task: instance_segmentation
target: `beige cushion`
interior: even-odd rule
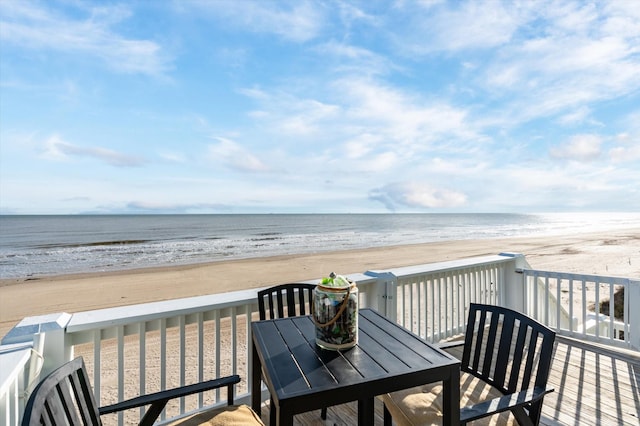
[[[233,405],[213,409],[205,410],[170,423],[171,426],[196,426],[200,425],[217,426],[235,426],[258,425],[264,426],[264,424],[254,411],[248,405]]]
[[[442,424],[443,408],[442,394],[443,388],[442,383],[437,383],[415,387],[385,395],[381,397],[397,425],[404,426],[414,426],[421,425]],[[469,406],[490,399],[502,396],[499,391],[469,373],[461,373],[460,386],[461,391],[460,402],[461,407]],[[508,411],[497,415],[483,418],[471,423],[475,425],[518,425],[513,415]]]

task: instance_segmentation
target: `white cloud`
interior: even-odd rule
[[[47,159],[61,161],[67,160],[71,157],[88,158],[96,159],[111,165],[119,167],[136,167],[144,164],[144,160],[137,157],[124,154],[113,150],[100,147],[84,147],[66,142],[57,135],[53,135],[45,141],[45,149],[42,157]]]
[[[337,106],[310,99],[302,99],[287,103],[285,114],[281,114],[277,119],[278,123],[277,126],[281,132],[291,135],[305,135],[316,134],[322,131],[322,123],[336,116],[339,110]]]
[[[549,4],[547,8],[541,8],[541,15],[553,23],[551,35],[558,33],[563,34],[567,32],[582,34],[588,33],[598,19],[598,13],[596,7],[593,3],[569,1],[570,2],[556,2]]]
[[[388,145],[400,150],[428,150],[433,142],[438,140],[440,149],[457,149],[456,145],[460,139],[473,140],[477,138],[473,124],[467,120],[467,112],[463,109],[452,106],[441,100],[436,99],[426,100],[415,94],[372,80],[354,77],[342,79],[335,83],[336,96],[340,96],[343,104],[344,117],[350,127],[357,126],[370,133],[381,135]],[[451,142],[443,142],[447,139]]]
[[[208,146],[208,157],[215,162],[219,162],[233,169],[245,172],[265,172],[270,171],[270,167],[265,164],[258,158],[239,144],[226,138],[216,137],[217,143]]]
[[[303,85],[269,92],[262,89],[246,89],[242,92],[256,101],[259,107],[250,114],[264,134],[277,139],[280,147],[291,154],[301,152],[303,146],[306,151],[304,155],[329,161],[333,158],[349,159],[352,171],[390,170],[394,167],[399,167],[417,156],[435,151],[472,153],[478,149],[473,145],[483,138],[475,132],[475,124],[469,121],[465,110],[450,105],[439,99],[424,99],[418,94],[409,92],[375,79],[353,76],[318,84],[309,90]],[[318,98],[309,98],[314,93]]]
[[[594,162],[585,163],[577,161],[568,162],[561,167],[545,161],[530,162],[524,166],[520,164],[506,166],[499,170],[489,168],[477,176],[473,186],[465,182],[465,191],[471,197],[467,205],[476,211],[488,208],[495,209],[517,209],[528,211],[570,210],[575,209],[606,210],[614,208],[626,210],[634,203],[630,194],[637,192],[636,183],[640,177],[640,172],[630,169],[618,168],[605,165],[601,167],[594,167]],[[630,201],[629,205],[622,208],[617,206],[620,199]],[[510,187],[508,191],[493,191],[492,187],[504,188],[505,183]]]
[[[614,139],[615,144],[608,152],[610,158],[613,163],[629,163],[640,160],[640,136],[637,134],[633,136],[627,133],[616,135]],[[640,125],[636,126],[640,127]]]
[[[636,147],[630,147],[618,146],[612,148],[609,152],[609,156],[614,163],[621,163],[625,162],[636,161],[640,159],[640,148]]]
[[[357,75],[367,75],[372,76],[389,74],[391,71],[401,69],[401,67],[397,66],[387,57],[365,48],[348,44],[334,40],[331,40],[318,46],[314,49],[321,55],[325,55],[328,61],[333,60],[333,72],[350,73]]]
[[[550,155],[556,158],[567,159],[573,161],[593,161],[598,159],[602,154],[601,146],[603,141],[600,136],[587,134],[581,135],[573,135],[566,144],[550,149]]]
[[[568,113],[560,116],[558,120],[561,124],[569,125],[578,124],[586,121],[590,114],[592,110],[588,107],[583,105]]]
[[[191,204],[169,203],[164,200],[158,201],[140,200],[142,201],[134,201],[127,203],[125,211],[132,211],[138,213],[153,213],[157,212],[179,214],[193,214],[217,212],[227,212],[232,210],[232,207],[226,204],[218,203],[195,203]]]
[[[603,23],[602,30],[604,34],[615,34],[621,37],[637,37],[640,32],[640,9],[635,1],[611,1],[603,3],[602,7],[606,18]]]
[[[502,45],[510,41],[527,11],[519,10],[523,6],[512,5],[508,9],[500,2],[489,0],[487,1],[447,2],[439,4],[428,2],[426,10],[417,9],[410,17],[404,28],[398,28],[399,32],[406,31],[403,37],[397,39],[398,49],[407,50],[414,54],[427,54],[440,51],[457,51],[476,48],[485,49]]]
[[[214,2],[207,0],[195,0],[183,3],[178,6],[183,10],[192,7],[199,13],[203,11],[211,16],[216,16],[222,19],[223,24],[235,29],[242,28],[252,32],[274,34],[286,40],[294,42],[305,42],[317,37],[323,27],[324,17],[322,11],[317,3],[309,1],[268,2],[257,0],[247,0],[226,2],[222,5],[218,2]]]
[[[636,135],[636,138],[640,136],[640,110],[638,110],[629,112],[623,120],[623,125],[631,132]],[[621,135],[621,140],[628,140],[632,139],[631,135],[627,134]]]
[[[184,154],[176,152],[167,151],[163,151],[158,154],[160,158],[166,161],[174,163],[186,163],[186,158]]]
[[[294,94],[280,90],[275,90],[271,92],[255,88],[251,89],[241,89],[241,93],[259,102],[261,108],[250,112],[249,116],[268,126],[270,131],[279,134],[283,134],[293,137],[310,136],[320,134],[324,129],[326,124],[337,117],[340,111],[338,106],[327,103],[314,99],[298,97]]]
[[[28,2],[4,2],[0,16],[0,39],[4,43],[15,45],[27,50],[44,50],[72,54],[81,54],[101,59],[113,70],[121,73],[161,75],[167,70],[168,58],[157,43],[149,40],[127,38],[118,34],[112,27],[131,17],[131,12],[123,6],[105,7],[80,12],[88,16],[84,19],[73,18],[49,10],[36,4]]]
[[[364,157],[371,152],[373,148],[383,142],[381,136],[368,133],[362,133],[349,140],[346,141],[344,145],[345,157],[350,160],[356,160]]]
[[[419,208],[446,208],[459,207],[465,204],[467,198],[464,193],[452,190],[441,188],[436,188],[424,183],[416,182],[402,182],[398,183],[393,183],[372,190],[369,195],[370,199],[383,203],[388,210],[395,211],[400,207]]]
[[[488,139],[477,133],[475,124],[468,119],[466,111],[438,99],[425,99],[418,93],[413,93],[377,80],[355,76],[351,77],[340,77],[337,81],[320,82],[308,92],[304,85],[269,91],[262,89],[246,89],[241,92],[255,100],[258,106],[251,115],[266,140],[277,140],[282,154],[278,159],[271,158],[270,163],[282,164],[306,164],[304,171],[314,170],[320,172],[323,166],[338,161],[348,164],[349,174],[358,175],[374,172],[378,179],[385,179],[381,174],[398,170],[419,168],[426,162],[419,159],[424,155],[435,155],[446,156],[452,154],[468,156],[479,152],[480,145]],[[474,165],[482,161],[476,157]],[[309,98],[314,93],[318,98]]]
[[[571,122],[585,117],[589,104],[635,93],[640,89],[640,63],[637,39],[640,35],[640,25],[627,25],[615,30],[610,25],[611,20],[630,21],[623,17],[623,11],[612,12],[611,8],[578,3],[550,2],[529,15],[526,25],[538,25],[542,26],[535,36],[524,37],[526,26],[520,29],[520,35],[497,51],[476,82],[493,98],[507,100],[505,111],[509,111],[509,119],[511,124],[570,111],[562,119]]]

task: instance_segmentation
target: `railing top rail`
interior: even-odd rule
[[[4,395],[8,391],[8,387],[11,386],[14,377],[22,372],[24,366],[29,361],[33,344],[31,343],[23,343],[19,344],[0,345],[0,395]]]
[[[548,277],[552,277],[569,280],[582,280],[596,282],[604,282],[623,285],[629,284],[640,285],[640,279],[629,278],[625,277],[609,276],[563,272],[528,269],[520,269],[526,276]]]
[[[248,303],[256,302],[257,289],[251,289],[232,292],[215,294],[163,301],[80,312],[74,313],[67,326],[67,332],[70,333],[147,321],[174,316],[186,315],[207,310],[222,309]]]
[[[477,267],[484,265],[499,263],[504,263],[512,261],[516,255],[508,254],[500,254],[498,255],[493,255],[474,257],[456,260],[403,267],[387,269],[383,273],[391,273],[398,277],[407,277],[417,275],[423,275],[436,272],[440,273],[458,269]],[[366,272],[370,274],[378,274],[382,272],[373,270]]]
[[[135,323],[182,315],[187,315],[198,312],[225,308],[253,303],[257,303],[257,292],[263,288],[244,290],[163,301],[94,310],[74,313],[66,328],[68,333],[72,333]],[[369,281],[375,281],[375,279],[362,273],[346,275],[351,279],[362,284]],[[319,279],[304,281],[311,283],[318,283]]]

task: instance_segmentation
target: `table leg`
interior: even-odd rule
[[[270,398],[269,413],[269,422],[270,426],[272,425],[276,425],[277,423],[276,411],[276,406],[274,402],[272,397]]]
[[[284,410],[279,405],[276,409],[272,403],[271,409],[277,411],[277,420],[276,425],[279,426],[293,426],[293,417],[294,417],[293,413],[289,412],[286,411],[288,410]]]
[[[262,368],[260,360],[254,342],[252,342],[252,378],[251,397],[252,409],[256,412],[258,416],[261,416],[261,374]]]
[[[368,398],[366,399],[358,400],[358,426],[368,426],[374,424],[374,398]]]
[[[443,425],[460,425],[460,367],[456,366],[455,368],[451,368],[449,378],[443,381],[443,395],[444,399],[443,404],[444,411],[443,416]]]

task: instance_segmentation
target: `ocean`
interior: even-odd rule
[[[0,278],[24,278],[76,273],[115,271],[148,267],[193,264],[231,259],[305,253],[454,240],[576,233],[636,227],[640,227],[640,213],[555,213],[551,214],[304,214],[164,215],[80,215],[58,216],[0,216]]]

